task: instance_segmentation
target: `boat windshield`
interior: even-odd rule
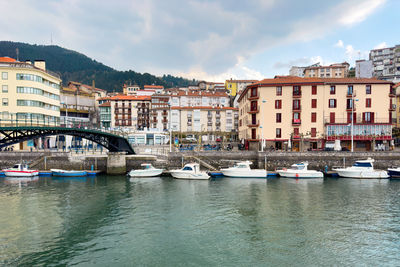
[[[305,165],[301,164],[293,164],[292,167],[292,169],[301,170],[303,170],[305,167]]]
[[[355,162],[353,166],[358,167],[372,167],[372,164],[369,162]]]
[[[192,171],[193,170],[192,167],[188,166],[186,166],[182,169],[184,170],[188,170]]]
[[[19,165],[15,165],[11,168],[15,168],[18,169],[19,167]]]

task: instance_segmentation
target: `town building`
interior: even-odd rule
[[[108,124],[108,115],[103,117],[107,117],[107,119],[101,122],[104,127],[108,126],[112,128],[125,128],[132,131],[139,130],[144,130],[150,128],[150,117],[149,119],[150,112],[151,96],[120,95],[116,95],[105,99],[99,99],[100,105],[102,109],[102,113],[99,115],[107,115],[106,110],[111,112],[111,120]],[[109,104],[109,110],[107,104],[107,100]]]
[[[346,62],[342,62],[344,63],[338,63],[332,64],[328,66],[314,65],[309,66],[304,69],[304,77],[309,77],[330,78],[343,78],[348,77],[349,70],[350,64]]]
[[[395,45],[397,46],[387,48],[377,49],[371,50],[369,54],[369,60],[372,61],[373,67],[373,76],[378,78],[398,82],[396,81],[400,81],[400,45]]]
[[[235,97],[238,93],[245,89],[246,86],[251,84],[257,82],[257,80],[235,80],[231,79],[225,81],[225,88],[228,92],[229,90],[229,95]]]
[[[239,99],[239,138],[249,149],[259,149],[261,143],[267,148],[301,151],[308,149],[323,149],[335,142],[341,142],[341,146],[351,150],[352,135],[354,142],[354,150],[374,150],[377,145],[389,147],[392,136],[392,114],[395,95],[391,87],[391,82],[374,79],[340,78],[304,78],[288,76],[284,77],[281,76],[273,79],[266,79],[249,86],[244,90]],[[351,131],[353,124],[353,136]]]
[[[60,94],[61,80],[59,75],[47,70],[45,61],[37,60],[32,64],[31,62],[20,62],[8,57],[0,57],[0,68],[1,76],[0,80],[1,92],[1,106],[0,111],[1,115],[0,122],[2,126],[7,125],[15,125],[17,120],[20,126],[24,124],[41,125],[59,125],[60,121]],[[24,142],[19,145],[19,149],[27,149],[28,142]],[[28,145],[32,145],[31,141]]]
[[[394,116],[394,121],[395,121],[394,125],[396,128],[400,128],[400,82],[394,85],[392,91],[395,93],[396,97],[395,103],[393,107],[394,111],[395,109]]]
[[[150,96],[153,94],[157,93],[161,93],[164,89],[164,87],[163,86],[151,85],[144,85],[144,88],[142,89],[137,85],[129,85],[129,86],[124,84],[123,89],[123,94],[125,95],[129,95],[146,96],[144,95]]]
[[[236,131],[238,123],[237,108],[231,108],[229,102],[229,96],[225,91],[213,90],[209,91],[195,90],[189,90],[188,88],[183,90],[168,90],[163,94],[156,94],[152,95],[152,101],[150,118],[151,122],[151,127],[153,130],[157,129],[162,132],[170,131],[170,126],[173,133],[198,135],[204,132],[205,140],[215,140],[217,136],[226,135],[236,135]]]
[[[60,97],[60,105],[61,103],[60,112],[61,124],[66,125],[68,120],[68,125],[82,125],[99,126],[100,122],[99,114],[98,99],[106,96],[106,90],[100,89],[95,87],[94,85],[92,86],[87,85],[76,82],[69,82],[67,87],[62,87]]]
[[[355,73],[355,77],[358,78],[372,78],[373,76],[373,65],[372,61],[368,60],[356,60]]]

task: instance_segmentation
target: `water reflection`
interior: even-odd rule
[[[189,262],[193,265],[325,265],[382,265],[396,265],[400,241],[400,208],[398,204],[400,183],[384,180],[310,179],[234,179],[226,178],[201,181],[193,180],[178,180],[167,177],[144,178],[104,177],[66,180],[66,179],[41,178],[31,186],[19,188],[0,181],[0,239],[2,246],[0,263],[4,265],[162,265],[175,266]]]

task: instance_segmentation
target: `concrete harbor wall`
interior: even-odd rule
[[[151,163],[156,167],[167,169],[181,168],[183,164],[191,162],[205,162],[218,169],[225,167],[232,166],[236,161],[249,160],[253,162],[252,168],[265,168],[265,159],[268,171],[272,171],[280,167],[288,167],[292,164],[308,160],[310,169],[324,170],[326,165],[330,171],[335,166],[343,166],[344,162],[348,166],[352,165],[355,160],[364,159],[370,157],[375,159],[375,168],[380,169],[386,169],[389,167],[400,166],[400,152],[326,152],[270,152],[264,153],[253,151],[236,151],[232,152],[222,151],[207,151],[203,152],[187,152],[183,153],[177,152],[171,153],[167,156],[163,155],[124,155],[125,167],[118,171],[113,171],[114,174],[123,174],[132,169],[140,168],[140,164],[145,163]],[[0,152],[0,169],[6,168],[22,161],[27,162],[37,169],[44,170],[53,169],[88,170],[92,169],[107,172],[108,166],[108,157],[106,154],[98,155],[79,155],[62,152]]]

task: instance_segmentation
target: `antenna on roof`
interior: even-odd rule
[[[19,61],[19,50],[20,49],[16,48],[16,53],[17,61]]]

